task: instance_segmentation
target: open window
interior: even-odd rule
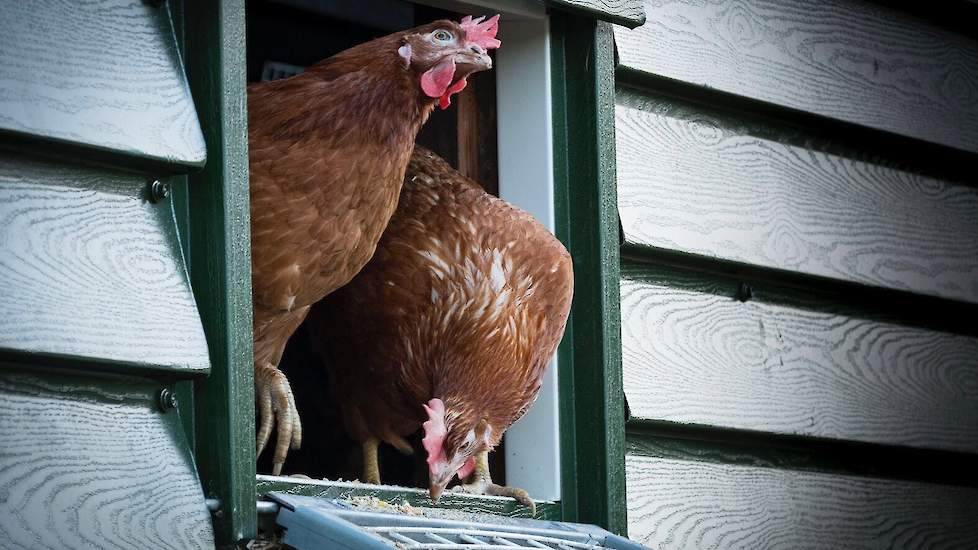
[[[548,18],[542,4],[534,2],[508,2],[505,9],[453,2],[427,1],[418,4],[400,0],[258,0],[247,3],[247,70],[249,82],[287,77],[318,61],[361,42],[441,18],[501,14],[499,36],[504,45],[494,53],[494,70],[476,75],[447,111],[436,110],[420,133],[417,141],[445,158],[449,163],[493,193],[527,210],[550,229],[554,229],[554,207],[549,34]],[[393,487],[368,489],[337,481],[357,478],[360,469],[359,448],[344,432],[337,408],[331,403],[328,377],[311,345],[307,332],[301,326],[289,343],[279,367],[290,378],[304,426],[303,449],[291,451],[282,473],[335,481],[321,483],[260,476],[260,492],[287,489],[308,494],[336,496],[342,494],[404,495],[422,501],[424,492],[407,493]],[[560,461],[556,366],[550,366],[538,401],[521,420],[507,431],[503,444],[489,457],[494,480],[526,489],[537,501],[560,501]],[[409,457],[382,445],[380,458],[383,481],[396,486],[426,488],[427,472],[419,440],[415,454]],[[258,463],[259,474],[272,471],[267,450]],[[508,501],[505,506],[485,508],[527,514]],[[557,508],[537,507],[539,516]],[[465,501],[442,497],[448,503]]]

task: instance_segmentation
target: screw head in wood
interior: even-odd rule
[[[749,300],[753,297],[753,291],[752,286],[745,282],[742,282],[739,287],[736,295],[736,299],[742,302],[745,302]]]
[[[158,406],[162,412],[167,412],[174,409],[178,406],[176,395],[169,388],[165,388],[160,391],[158,398]]]
[[[153,203],[158,203],[166,199],[170,192],[170,184],[159,180],[153,180],[150,184],[150,198]]]

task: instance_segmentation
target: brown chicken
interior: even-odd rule
[[[417,133],[437,103],[445,109],[452,95],[463,89],[470,74],[492,67],[487,49],[496,47],[497,16],[486,21],[464,18],[461,23],[442,20],[361,44],[310,67],[303,74],[284,80],[254,84],[248,88],[255,389],[260,421],[256,442],[259,455],[268,441],[274,423],[278,426],[272,473],[279,474],[290,446],[297,449],[301,443],[301,425],[289,382],[277,367],[288,339],[303,320],[310,306],[348,281],[367,263],[393,212]]]
[[[423,426],[432,498],[436,499],[455,475],[466,480],[463,491],[512,496],[532,507],[532,503],[525,491],[492,483],[486,458],[508,428],[523,415],[537,397],[544,372],[563,333],[573,293],[573,275],[570,255],[558,240],[529,214],[491,195],[429,151],[418,146],[410,161],[397,209],[370,262],[353,281],[312,308],[309,325],[314,341],[320,343],[347,429],[363,446],[363,481],[380,483],[376,448],[383,441],[409,453],[411,448],[405,438]]]

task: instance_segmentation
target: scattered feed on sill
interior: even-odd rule
[[[421,508],[415,507],[406,501],[400,504],[392,503],[373,496],[352,496],[341,500],[349,503],[359,509],[370,511],[392,512],[421,517],[425,515]]]

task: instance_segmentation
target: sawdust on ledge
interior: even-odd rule
[[[342,498],[342,500],[351,504],[358,509],[373,511],[391,512],[400,513],[407,515],[422,517],[424,513],[421,508],[415,507],[405,501],[401,503],[392,503],[373,496],[360,495]]]

